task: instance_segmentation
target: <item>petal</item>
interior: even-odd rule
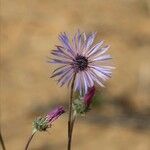
[[[57,52],[62,53],[64,55],[69,56],[67,57],[71,59],[74,58],[65,48],[60,46],[56,46],[57,48]]]
[[[78,30],[78,49],[80,55],[81,48],[82,36],[82,35]]]
[[[108,60],[113,58],[108,54],[104,54],[106,55],[103,55],[92,60],[91,58],[91,60],[92,62],[97,61],[103,61]]]
[[[64,86],[62,85],[67,84],[72,77],[73,73],[73,69],[71,67],[71,69],[67,71],[69,72],[67,72],[61,76],[58,80],[59,81],[57,82],[62,84],[59,86]]]
[[[60,64],[71,64],[71,61],[68,61],[56,59],[50,59],[52,60],[48,61],[49,63]]]
[[[90,55],[89,56],[90,59],[94,59],[99,57],[105,53],[107,52],[110,47],[111,46],[107,46],[103,47],[99,47],[101,48],[99,49],[94,53]]]
[[[101,68],[108,70],[115,69],[115,67],[111,66],[101,65]]]
[[[53,73],[60,70],[61,69],[65,69],[63,68],[68,67],[68,65],[64,65],[60,67],[59,67],[53,71]]]
[[[89,71],[85,71],[85,75],[86,75],[89,82],[89,87],[91,87],[95,84],[94,83]]]
[[[76,91],[78,88],[79,90],[80,83],[79,74],[77,72],[76,76],[74,89]]]
[[[83,86],[84,93],[86,93],[88,89],[88,81],[86,76],[84,72],[82,72],[81,76],[82,74],[81,78],[82,76]]]
[[[92,77],[92,79],[102,87],[104,87],[103,82],[102,84],[102,80],[101,82],[100,79],[98,75],[94,72],[91,70],[90,69],[90,74]]]
[[[100,42],[94,46],[88,51],[87,56],[87,57],[91,57],[91,55],[95,55],[97,52],[101,51],[100,47],[101,47],[104,42],[105,41],[102,41]]]
[[[74,86],[75,92],[77,89],[80,93],[81,96],[82,94],[82,83],[81,76],[81,72],[79,72],[76,74],[75,87]]]
[[[72,54],[73,57],[75,54],[75,53],[72,47],[71,47],[69,39],[67,34],[66,33],[62,33],[59,35],[59,39],[66,50],[71,54]]]
[[[69,59],[70,61],[70,59],[71,58],[66,55],[59,52],[56,52],[52,51],[51,54],[58,57],[63,58]]]
[[[68,68],[62,68],[56,71],[57,70],[54,71],[52,76],[51,77],[51,78],[57,76],[61,75],[69,71],[70,69],[70,67],[66,67]]]
[[[98,70],[98,68],[94,68],[94,67],[90,69],[99,77],[105,81],[111,76],[109,76],[107,75],[102,72],[103,71]]]
[[[96,35],[96,31],[95,33],[91,33],[87,38],[87,40],[86,49],[89,50],[89,49],[93,43]]]

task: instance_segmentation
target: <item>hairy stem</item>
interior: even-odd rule
[[[36,131],[35,130],[29,138],[27,143],[25,147],[25,150],[28,150],[29,144],[30,144],[32,140],[34,135],[35,135]]]
[[[1,145],[3,150],[7,150],[6,149],[3,138],[1,132],[0,133],[0,139]]]
[[[71,86],[70,97],[69,106],[69,110],[68,125],[68,145],[67,150],[71,150],[71,146],[72,136],[72,130],[73,132],[72,125],[72,110],[73,96],[73,92],[75,80],[76,74],[74,74],[73,80]]]

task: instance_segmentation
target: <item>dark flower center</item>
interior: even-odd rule
[[[86,69],[88,65],[88,59],[87,58],[83,56],[77,55],[77,56],[74,61],[74,64],[73,64],[76,71],[82,71]]]

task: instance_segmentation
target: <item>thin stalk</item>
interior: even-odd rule
[[[77,114],[73,115],[73,117],[71,125],[71,132],[73,135],[73,132],[74,124],[76,119],[76,115]]]
[[[6,149],[3,138],[1,132],[0,133],[0,139],[1,145],[3,150],[7,150]]]
[[[71,86],[70,96],[69,105],[69,110],[68,125],[68,145],[67,150],[71,150],[71,146],[72,136],[72,129],[73,131],[72,126],[72,110],[73,96],[73,92],[75,80],[76,74],[74,74],[73,80]]]
[[[25,150],[28,150],[29,144],[30,144],[32,140],[34,135],[35,135],[36,131],[35,130],[29,138],[27,143],[25,147]]]

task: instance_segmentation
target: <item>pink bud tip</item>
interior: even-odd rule
[[[61,106],[56,108],[55,109],[47,114],[47,118],[49,123],[52,123],[54,121],[65,112],[64,108]]]
[[[88,107],[89,107],[92,101],[92,99],[95,93],[95,87],[94,86],[90,88],[89,88],[87,93],[85,94],[84,98],[84,102],[87,108]]]

